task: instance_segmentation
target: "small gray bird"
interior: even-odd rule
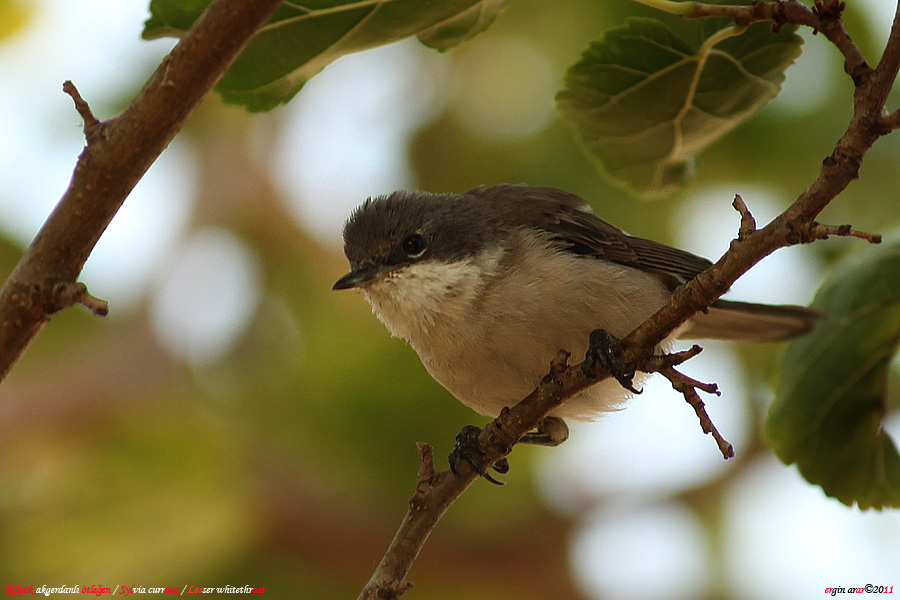
[[[617,338],[624,337],[669,301],[672,290],[712,265],[708,260],[663,244],[631,236],[593,215],[585,200],[558,189],[518,185],[473,188],[462,194],[434,194],[408,190],[368,199],[354,211],[343,229],[344,249],[352,270],[334,284],[334,289],[360,288],[391,335],[408,340],[430,374],[459,400],[479,413],[494,417],[529,394],[547,372],[549,364],[561,349],[583,357],[592,331],[601,328]],[[696,315],[672,336],[765,342],[784,340],[810,331],[820,314],[805,307],[763,305],[719,300],[705,313]],[[563,418],[589,420],[620,406],[629,394],[615,379],[608,379],[572,397],[554,411],[534,440],[553,445],[568,437]]]

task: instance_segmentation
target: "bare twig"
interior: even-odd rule
[[[882,239],[882,235],[855,230],[848,224],[837,226],[824,225],[815,221],[810,222],[794,223],[789,224],[796,236],[796,240],[792,240],[792,243],[810,243],[817,240],[823,240],[833,236],[842,237],[855,237],[873,243],[881,243]]]
[[[655,354],[649,357],[642,366],[641,370],[648,373],[661,371],[668,368],[680,365],[701,353],[703,349],[699,345],[695,344],[687,350],[665,354]]]
[[[650,356],[640,368],[645,372],[658,372],[669,380],[675,390],[680,392],[688,403],[693,407],[700,421],[703,432],[712,435],[725,459],[733,458],[734,454],[733,446],[724,439],[717,429],[706,411],[705,406],[696,391],[697,389],[710,394],[721,395],[717,385],[713,383],[704,383],[683,374],[674,368],[692,358],[701,352],[703,348],[694,344],[689,350],[668,354],[655,354]]]
[[[694,314],[708,307],[748,269],[778,248],[835,235],[858,237],[877,244],[881,236],[857,232],[848,226],[830,227],[815,222],[818,213],[856,178],[863,157],[879,137],[897,129],[900,115],[883,116],[885,101],[900,68],[900,6],[885,53],[876,70],[871,69],[847,33],[841,20],[842,3],[832,0],[817,1],[812,11],[795,0],[780,2],[756,2],[750,6],[733,7],[652,0],[640,1],[686,17],[729,16],[739,25],[771,20],[774,29],[784,24],[806,25],[823,34],[845,55],[845,70],[856,84],[853,118],[831,155],[824,160],[817,178],[784,213],[759,230],[746,204],[737,196],[734,205],[741,215],[741,230],[727,252],[711,267],[675,291],[670,302],[618,344],[615,352],[623,363],[634,362],[639,370],[661,372],[694,408],[704,431],[713,435],[724,457],[733,456],[733,448],[715,429],[696,390],[718,394],[717,386],[688,378],[673,367],[699,352],[699,346],[667,358],[655,355],[657,345]],[[426,486],[420,481],[406,517],[385,557],[359,598],[395,598],[409,586],[405,578],[419,548],[451,503],[479,476],[464,460],[457,468],[459,475],[446,471],[434,474],[430,462]],[[578,366],[569,367],[557,360],[537,389],[524,400],[501,415],[484,429],[479,439],[488,467],[508,453],[520,437],[570,396],[607,377],[608,373],[590,381]],[[411,547],[416,548],[414,553],[403,551]]]
[[[736,194],[732,204],[734,208],[738,211],[741,216],[741,221],[738,234],[738,240],[744,240],[757,230],[757,226],[756,221],[740,194]]]
[[[76,110],[82,117],[84,124],[83,129],[86,140],[90,143],[96,138],[98,127],[102,124],[93,114],[88,103],[84,100],[75,86],[70,80],[63,83],[63,91],[72,97]]]
[[[77,304],[85,306],[93,313],[98,316],[106,316],[109,310],[107,301],[96,298],[89,294],[85,285],[79,282],[59,282],[51,288],[53,301],[59,303],[55,308],[60,309]],[[48,308],[48,312],[52,312]]]
[[[180,129],[186,119],[227,69],[246,44],[280,4],[282,0],[215,0],[173,49],[128,108],[119,116],[108,121],[99,122],[73,84],[67,82],[63,88],[74,100],[76,109],[82,117],[88,145],[79,158],[70,186],[0,291],[0,379],[5,376],[30,342],[52,315],[52,308],[71,304],[64,292],[73,285],[95,244],[131,190]],[[98,313],[106,310],[98,301],[90,300],[86,292],[79,301]],[[59,297],[47,297],[47,293],[57,293]],[[43,292],[35,297],[34,289],[39,289]],[[60,282],[66,283],[61,287],[53,287]]]
[[[694,408],[704,433],[712,435],[725,459],[733,458],[734,454],[733,446],[723,438],[713,423],[705,409],[705,405],[699,396],[696,390],[700,390],[711,394],[722,395],[715,383],[702,383],[683,374],[672,367],[668,367],[659,371],[672,385],[674,389],[682,394],[687,402]]]
[[[852,79],[857,86],[861,86],[872,73],[871,69],[860,50],[848,34],[841,17],[845,4],[840,0],[816,0],[814,6],[815,15],[818,19],[818,24],[807,24],[813,27],[814,32],[821,32],[844,56],[844,70]]]

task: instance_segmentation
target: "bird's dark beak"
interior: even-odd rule
[[[378,273],[378,269],[373,266],[364,266],[355,269],[339,279],[332,287],[333,290],[339,290],[355,288],[359,287],[375,278]]]

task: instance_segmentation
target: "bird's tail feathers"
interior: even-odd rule
[[[821,311],[811,308],[793,305],[771,305],[722,300],[718,300],[704,313],[699,313],[690,319],[678,334],[678,338],[698,338],[732,340],[754,342],[766,342],[787,340],[808,333],[824,315]]]

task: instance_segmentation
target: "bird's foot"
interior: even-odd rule
[[[454,473],[458,473],[457,466],[464,460],[470,463],[478,474],[496,485],[505,485],[505,483],[494,478],[486,468],[484,455],[479,443],[478,438],[482,430],[475,426],[469,425],[464,427],[456,437],[456,444],[449,457],[450,468]],[[508,460],[504,456],[490,467],[499,474],[506,474],[509,470]]]
[[[604,329],[597,329],[591,332],[589,340],[589,348],[585,356],[585,360],[582,364],[582,370],[589,377],[593,378],[598,364],[607,371],[626,389],[635,394],[642,393],[633,387],[633,379],[636,367],[634,362],[623,363],[615,355],[613,351],[614,346],[619,340]]]

